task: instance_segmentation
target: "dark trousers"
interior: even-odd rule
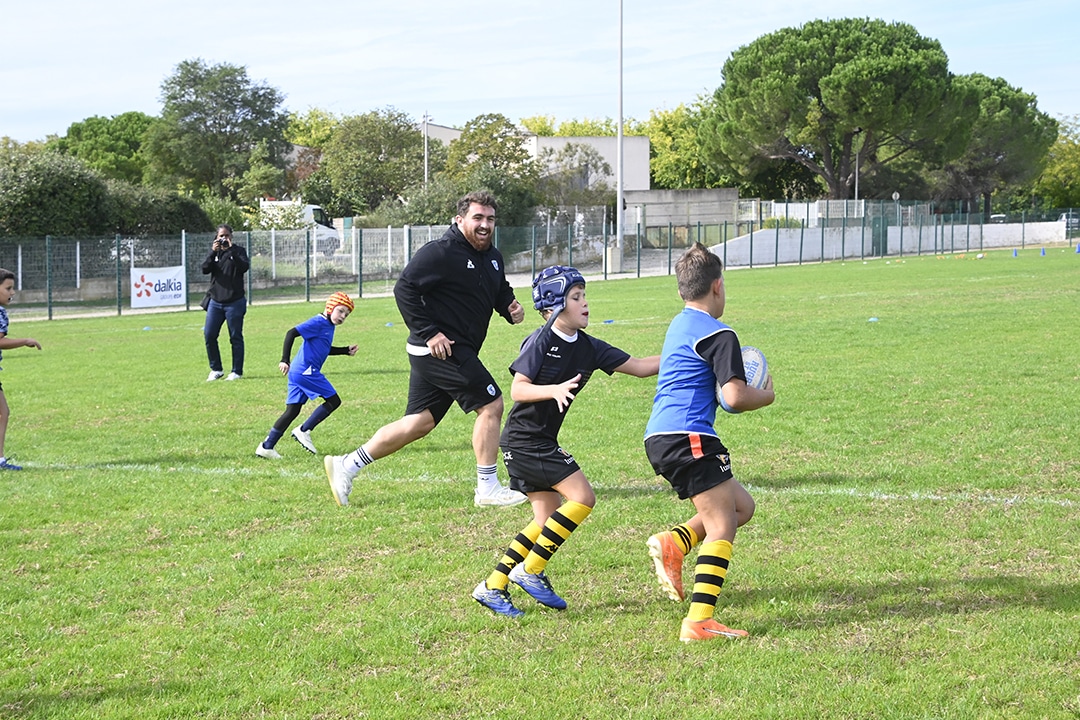
[[[211,299],[207,309],[204,330],[205,345],[211,371],[223,371],[221,356],[218,344],[218,337],[223,324],[227,324],[232,354],[232,372],[238,375],[243,375],[244,355],[243,324],[247,305],[245,297],[228,303],[220,303]]]

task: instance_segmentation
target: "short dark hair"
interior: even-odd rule
[[[16,278],[15,273],[5,268],[0,268],[0,283],[1,283],[9,279],[15,280]]]
[[[457,215],[463,217],[468,213],[470,205],[474,203],[486,207],[491,207],[497,211],[497,200],[493,194],[485,190],[479,190],[468,193],[457,201]]]
[[[226,224],[222,224],[217,227],[217,233],[224,229],[230,237],[233,235],[233,230],[230,225]]]
[[[708,294],[713,283],[722,276],[723,265],[721,259],[700,242],[696,242],[679,258],[675,265],[675,272],[680,297],[685,301],[700,300]]]

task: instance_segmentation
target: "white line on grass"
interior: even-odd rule
[[[842,496],[863,499],[898,501],[905,500],[917,502],[976,502],[988,504],[1008,506],[1025,504],[1036,505],[1052,505],[1069,508],[1078,506],[1077,502],[1063,498],[1058,498],[1011,496],[1001,497],[986,493],[950,493],[946,494],[914,492],[901,494],[851,488],[806,489],[800,488],[782,488],[774,489],[747,484],[747,489],[760,494],[811,496]]]
[[[827,497],[848,497],[873,500],[927,502],[976,502],[994,505],[1010,506],[1015,505],[1050,505],[1068,508],[1077,507],[1080,503],[1066,498],[1030,497],[1014,495],[1008,496],[998,496],[988,493],[925,493],[916,491],[908,493],[889,493],[880,491],[847,487],[818,489],[808,488],[770,488],[745,483],[747,489],[759,494],[786,496]],[[145,473],[226,476],[262,474],[268,470],[278,470],[282,476],[291,475],[317,476],[323,474],[313,469],[301,469],[282,467],[257,468],[247,467],[210,468],[181,465],[168,465],[137,463],[107,463],[99,465],[54,464],[26,464],[26,468],[72,471],[120,471]],[[406,478],[370,478],[374,482],[457,482],[460,478],[438,477],[419,475]],[[615,489],[619,486],[602,483],[593,483],[597,489]],[[667,492],[666,488],[657,486],[656,492]]]

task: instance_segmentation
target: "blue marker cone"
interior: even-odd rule
[[[1043,256],[1045,256],[1046,255],[1045,248],[1042,248],[1041,251],[1040,255]]]
[[[1079,254],[1080,254],[1080,243],[1078,243],[1076,249],[1076,253]]]
[[[1013,257],[1017,257],[1018,254],[1016,249],[1014,249],[1012,255]]]

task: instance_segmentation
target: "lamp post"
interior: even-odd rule
[[[615,211],[616,215],[616,246],[621,248],[624,240],[624,180],[623,157],[623,134],[624,130],[623,119],[623,0],[619,0],[619,13],[618,68],[618,112],[617,135],[617,166],[616,170],[617,194]]]
[[[424,150],[424,187],[427,187],[429,178],[428,145],[428,122],[432,119],[425,110],[422,120],[423,126]]]

